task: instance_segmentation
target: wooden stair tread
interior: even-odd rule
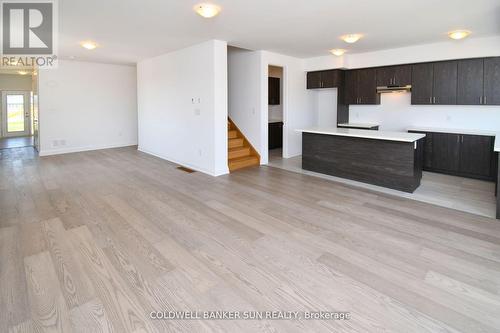
[[[259,159],[257,156],[249,155],[251,156],[247,156],[231,159],[229,161],[229,167],[230,171],[238,170],[239,169],[259,165]]]
[[[237,147],[229,148],[228,151],[228,158],[229,160],[250,155],[251,153],[250,147],[244,146],[240,146],[242,147]]]
[[[237,131],[233,130],[229,130],[228,133],[228,138],[230,139],[239,137],[238,136],[238,135]]]
[[[228,118],[228,165],[230,172],[240,169],[253,166],[260,166],[260,157],[256,150],[252,146],[237,126],[237,125],[233,123],[231,119]]]
[[[234,139],[229,139],[228,146],[229,148],[242,147],[244,142],[245,141],[241,138],[232,138]]]

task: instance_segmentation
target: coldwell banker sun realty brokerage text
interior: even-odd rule
[[[0,25],[1,31],[1,67],[22,68],[53,68],[57,66],[58,22],[57,0],[38,0],[26,1],[0,0],[0,16],[2,21]]]

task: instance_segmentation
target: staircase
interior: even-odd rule
[[[228,165],[230,172],[236,171],[236,170],[253,166],[257,166],[260,165],[260,157],[259,155],[242,134],[241,132],[232,121],[228,117]]]

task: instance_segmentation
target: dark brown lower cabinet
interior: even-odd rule
[[[274,123],[269,123],[268,128],[268,143],[269,149],[271,149],[282,148],[283,142],[282,137],[283,139],[283,122],[272,122]]]
[[[459,172],[460,162],[460,135],[456,134],[440,133],[433,133],[433,140],[432,165],[432,169],[440,171],[456,173]]]
[[[471,178],[495,181],[497,177],[497,165],[496,156],[493,149],[495,137],[482,135],[472,135],[445,133],[429,132],[409,131],[426,134],[424,145],[424,156],[423,167],[425,171],[437,172]]]
[[[460,168],[461,173],[473,176],[487,177],[492,176],[492,171],[497,171],[492,169],[492,163],[494,160],[494,153],[492,153],[494,148],[494,140],[490,136],[470,135],[461,135]]]

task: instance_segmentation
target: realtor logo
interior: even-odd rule
[[[6,0],[1,0],[1,14],[2,22],[1,26],[2,50],[2,66],[16,65],[17,66],[26,66],[53,67],[56,58],[55,51],[57,24],[56,20],[57,16],[55,0],[35,0],[28,2],[24,1]]]

